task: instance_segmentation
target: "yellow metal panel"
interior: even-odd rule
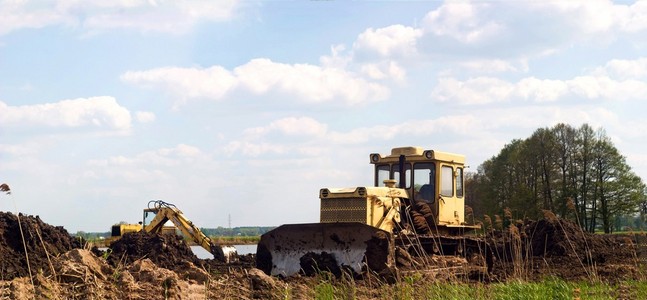
[[[407,162],[411,163],[435,160],[437,161],[448,162],[463,165],[465,162],[465,156],[463,155],[433,150],[425,150],[421,147],[399,147],[397,148],[393,148],[390,155],[384,157],[376,153],[371,154],[369,157],[371,163],[395,163],[399,161],[400,155],[405,155]],[[375,154],[380,158],[376,160],[371,159]],[[425,156],[427,152],[431,156]]]
[[[411,156],[418,155],[418,156],[422,155],[424,151],[422,147],[400,147],[398,148],[393,148],[391,152],[391,156],[394,156],[399,157],[400,155]]]

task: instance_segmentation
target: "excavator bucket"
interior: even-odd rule
[[[283,225],[262,235],[257,248],[257,267],[270,275],[290,276],[300,272],[310,275],[319,271],[328,271],[338,276],[344,271],[351,271],[359,275],[367,268],[374,271],[379,272],[393,264],[393,239],[390,233],[365,224],[353,222],[340,222],[338,223],[325,223],[291,224]]]

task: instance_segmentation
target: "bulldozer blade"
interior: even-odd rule
[[[328,271],[338,276],[345,270],[360,274],[367,268],[379,272],[393,264],[393,240],[390,233],[365,224],[352,222],[340,222],[338,223],[325,223],[291,224],[283,225],[262,235],[257,248],[257,267],[270,275],[291,276],[301,271],[307,275],[320,271]]]

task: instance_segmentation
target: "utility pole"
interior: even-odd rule
[[[233,236],[233,233],[231,225],[231,214],[228,214],[228,225],[229,231],[231,236]]]

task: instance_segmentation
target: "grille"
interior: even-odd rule
[[[320,218],[321,222],[354,222],[367,223],[367,202],[366,198],[326,198],[321,200],[321,212]]]

